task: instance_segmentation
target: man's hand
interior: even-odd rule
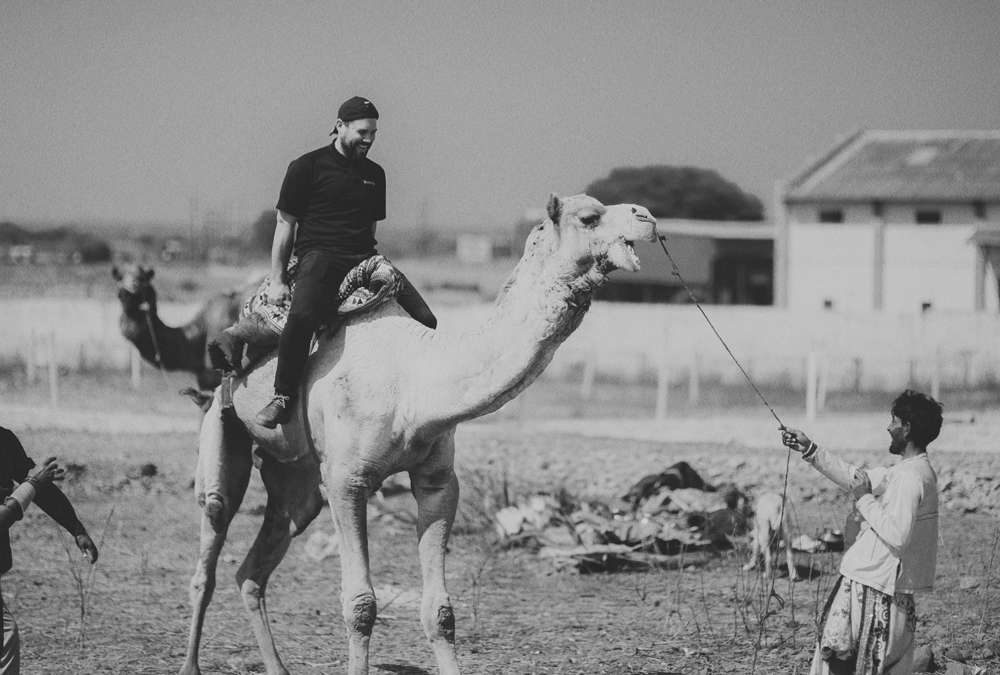
[[[864,494],[871,494],[872,490],[871,483],[867,473],[861,469],[855,469],[855,473],[850,485],[851,494],[854,501],[859,500]]]
[[[98,549],[87,532],[79,533],[75,538],[76,545],[87,558],[89,563],[92,564],[96,563],[98,556]]]
[[[285,307],[289,305],[291,298],[291,291],[289,285],[279,278],[272,277],[268,285],[267,292],[267,299],[269,304]]]
[[[65,470],[57,465],[55,456],[45,459],[41,467],[32,474],[28,476],[28,480],[36,484],[40,484],[55,481],[62,481],[65,477]]]
[[[792,428],[782,426],[780,429],[782,433],[782,443],[787,447],[801,453],[806,451],[813,442],[803,432]]]

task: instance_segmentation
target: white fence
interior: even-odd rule
[[[705,306],[708,317],[750,376],[760,384],[804,386],[810,353],[815,354],[817,371],[829,390],[891,390],[915,384],[927,389],[934,380],[946,387],[975,387],[1000,381],[1000,315],[977,313],[929,313],[915,315],[863,314],[794,311],[765,307]],[[699,379],[735,383],[743,378],[702,314],[694,306],[596,303],[582,324],[556,355],[546,374],[557,377],[608,377],[627,382],[663,379],[686,383],[694,373]],[[116,301],[37,299],[0,302],[0,361],[47,365],[50,339],[55,360],[63,369],[130,368],[131,346],[119,332],[120,307]],[[491,304],[435,308],[440,330],[461,331],[481,323],[493,309]],[[199,306],[166,304],[159,307],[160,317],[169,325],[180,325],[192,317]]]

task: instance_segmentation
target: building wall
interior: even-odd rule
[[[888,312],[920,312],[924,303],[930,303],[931,309],[951,311],[975,311],[976,260],[977,247],[969,241],[975,230],[973,225],[890,225],[886,227],[885,240],[884,307]]]
[[[788,307],[797,310],[823,310],[826,301],[830,301],[834,310],[867,310],[872,308],[874,230],[871,225],[857,224],[792,224],[789,230],[788,265],[789,283]]]
[[[934,309],[950,311],[976,311],[978,246],[969,241],[978,226],[991,222],[1000,222],[1000,206],[986,203],[984,218],[978,218],[974,204],[890,203],[882,206],[880,219],[871,203],[845,203],[840,204],[793,204],[788,206],[788,308],[806,310],[821,309],[828,300],[836,310],[867,311],[875,308],[876,261],[879,223],[884,223],[882,287],[882,311],[909,313],[922,311],[926,305]],[[941,224],[915,224],[917,209],[941,210]],[[819,223],[820,209],[843,209],[844,223]],[[993,283],[987,280],[986,296],[989,306],[996,292]]]

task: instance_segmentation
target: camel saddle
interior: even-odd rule
[[[341,316],[368,311],[396,296],[402,285],[402,275],[387,258],[381,255],[375,255],[359,264],[347,274],[340,286],[337,298],[337,315]],[[241,320],[253,313],[258,313],[279,335],[287,322],[288,305],[272,304],[267,294],[271,276],[266,276],[256,293],[247,300],[240,314]],[[287,277],[292,280],[290,287],[294,295],[295,276],[298,268],[298,257],[292,257],[287,268]]]
[[[324,318],[318,332],[338,330],[348,316],[369,311],[395,297],[402,286],[402,275],[388,259],[381,255],[375,255],[359,264],[346,275],[338,290],[336,315]],[[267,292],[271,280],[268,275],[241,309],[239,321],[229,329],[239,341],[245,343],[247,351],[237,374],[244,374],[250,370],[268,354],[276,348],[282,331],[287,321],[289,304],[280,305],[270,302]],[[232,408],[232,379],[236,373],[225,374],[221,393],[223,408]],[[287,268],[291,291],[294,296],[294,280],[298,265],[298,258],[292,257]]]

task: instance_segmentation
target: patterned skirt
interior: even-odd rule
[[[812,668],[813,675],[878,675],[895,672],[909,672],[908,665],[912,660],[916,622],[915,605],[912,594],[899,593],[891,596],[840,576],[827,601],[818,628],[818,640]]]

